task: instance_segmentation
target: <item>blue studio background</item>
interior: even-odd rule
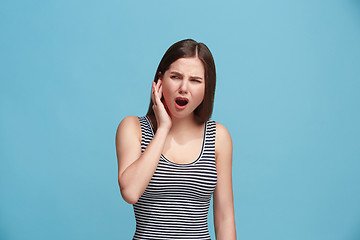
[[[0,159],[0,240],[41,239],[131,239],[136,228],[132,206],[122,200],[117,183],[117,167],[115,147],[115,132],[120,121],[127,115],[145,115],[149,103],[151,83],[161,57],[170,45],[181,39],[190,38],[206,43],[214,54],[218,77],[213,119],[225,125],[231,132],[234,146],[233,177],[236,223],[238,239],[251,240],[360,240],[360,128],[359,97],[360,83],[360,0],[226,1],[157,1],[15,0],[1,0],[0,5]],[[215,240],[212,211],[210,207],[209,226],[211,236]]]

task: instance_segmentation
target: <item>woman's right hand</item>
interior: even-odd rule
[[[162,102],[161,100],[162,96],[162,81],[159,79],[157,83],[153,82],[152,85],[152,91],[151,98],[152,98],[153,106],[152,107],[156,118],[157,124],[157,129],[164,128],[168,130],[171,128],[172,124],[171,118],[167,111],[166,101]]]

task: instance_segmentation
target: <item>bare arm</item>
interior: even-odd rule
[[[215,142],[216,154],[216,162],[218,177],[218,181],[214,193],[213,206],[214,220],[216,239],[219,240],[236,240],[236,233],[233,198],[232,175],[232,142],[230,134],[226,128],[222,125],[217,123],[216,130],[216,138]]]
[[[155,171],[163,149],[168,132],[171,126],[171,120],[160,100],[160,97],[162,93],[161,82],[160,80],[157,85],[153,84],[152,98],[154,103],[155,103],[154,110],[157,120],[159,126],[153,138],[142,155],[141,153],[141,129],[139,121],[137,117],[132,116],[124,118],[117,129],[116,138],[116,145],[118,164],[118,178],[121,194],[125,201],[131,204],[135,204],[144,192],[150,181]]]
[[[131,116],[124,119],[120,124],[117,131],[116,139],[116,143],[118,162],[118,177],[121,194],[125,201],[131,204],[135,204],[145,190],[155,171],[164,145],[167,133],[166,130],[158,129],[154,137],[142,155],[141,152],[141,134],[139,139],[137,134],[134,133],[141,131],[137,117]]]

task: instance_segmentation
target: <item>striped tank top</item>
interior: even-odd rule
[[[178,164],[171,161],[161,155],[158,165],[145,191],[139,199],[137,203],[133,204],[136,222],[136,231],[133,240],[146,239],[196,239],[207,240],[211,239],[209,234],[208,227],[207,218],[210,201],[217,182],[217,176],[215,160],[215,145],[216,123],[210,120],[205,123],[203,140],[201,153],[197,159],[191,163],[187,164]],[[141,147],[143,152],[152,139],[154,135],[153,129],[147,117],[139,117],[142,132]]]

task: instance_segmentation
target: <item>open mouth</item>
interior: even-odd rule
[[[175,103],[176,101],[176,104],[182,107],[188,104],[188,99],[184,98],[176,98]]]

